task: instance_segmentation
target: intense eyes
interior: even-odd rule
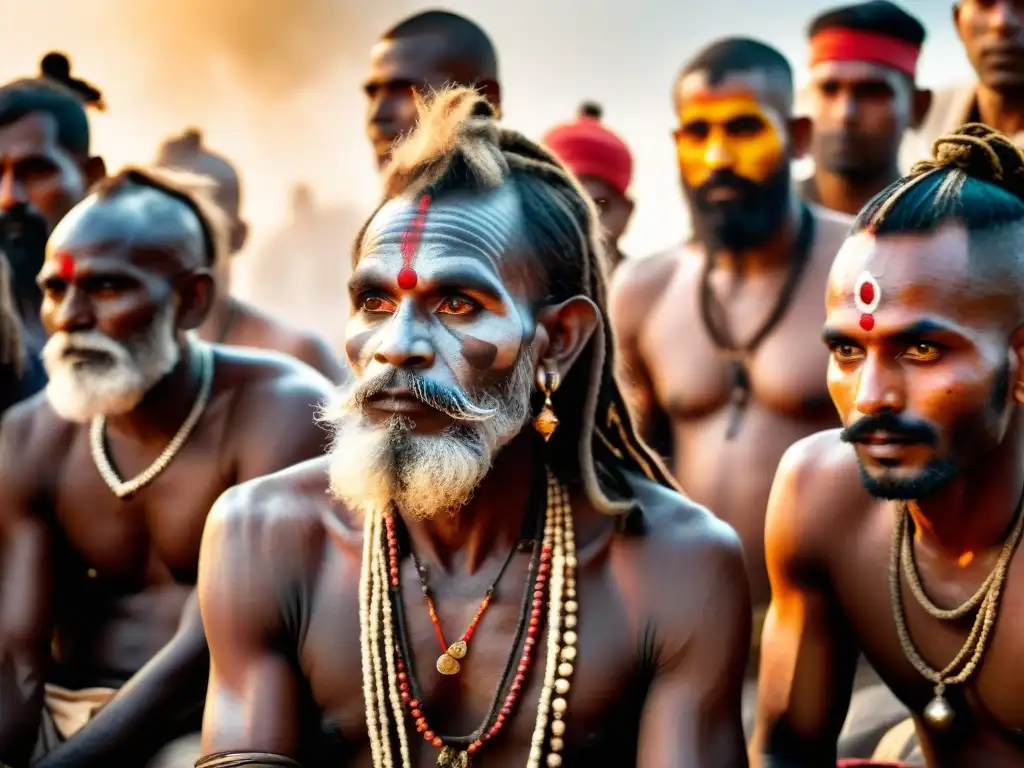
[[[480,309],[480,305],[473,300],[461,294],[456,293],[444,297],[437,305],[435,309],[437,313],[454,316],[465,316],[473,314]],[[372,292],[366,292],[359,297],[358,306],[361,311],[372,314],[383,313],[394,313],[397,309],[396,303],[383,294]]]
[[[117,298],[137,285],[133,280],[114,277],[103,277],[97,276],[83,279],[79,283],[79,288],[94,299],[105,300]],[[69,282],[59,278],[54,278],[44,282],[42,287],[45,296],[53,300],[59,300],[67,293]]]
[[[943,349],[939,344],[928,342],[918,342],[909,346],[899,353],[898,358],[915,362],[932,362],[938,360],[941,356]],[[830,348],[835,361],[842,364],[856,362],[866,357],[863,349],[855,345],[846,343],[834,343]]]
[[[731,137],[747,137],[757,135],[765,128],[765,122],[761,117],[754,115],[739,115],[722,124],[726,134]],[[708,139],[712,132],[714,125],[706,120],[693,120],[683,125],[676,133],[677,140],[685,138],[694,141],[704,141]]]

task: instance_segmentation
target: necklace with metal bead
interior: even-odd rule
[[[196,399],[186,419],[164,450],[147,468],[130,480],[123,481],[114,468],[107,454],[105,443],[106,416],[100,415],[93,418],[90,428],[90,445],[92,458],[99,473],[108,486],[118,498],[127,498],[148,484],[163,472],[180,451],[197,424],[209,402],[214,376],[214,357],[211,345],[196,341],[190,344],[190,348],[199,356],[200,384]]]
[[[953,660],[941,670],[934,669],[923,659],[910,637],[902,602],[899,576],[902,564],[905,572],[913,569],[913,578],[907,575],[911,591],[929,614],[939,619],[950,620],[966,615],[971,608],[964,610],[963,606],[947,611],[941,609],[929,610],[933,605],[925,596],[918,575],[908,554],[910,548],[908,514],[905,504],[900,506],[900,514],[894,527],[890,564],[890,591],[896,629],[904,654],[919,673],[934,684],[934,697],[924,709],[924,719],[935,730],[946,730],[952,723],[956,714],[944,694],[947,686],[964,684],[978,668],[983,658],[991,632],[997,618],[999,601],[1011,559],[1024,530],[1024,498],[1022,498],[1014,526],[1003,547],[994,569],[983,585],[984,593],[979,590],[965,605],[974,604],[981,593],[977,616],[965,642]]]

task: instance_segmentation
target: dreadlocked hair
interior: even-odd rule
[[[26,360],[22,341],[21,326],[14,303],[13,289],[11,283],[11,270],[6,258],[0,253],[0,366],[8,367],[19,377],[23,374]]]
[[[380,206],[399,196],[439,198],[450,192],[486,192],[507,184],[513,187],[521,203],[526,242],[541,274],[544,304],[556,304],[583,294],[597,305],[601,322],[590,343],[551,400],[561,423],[549,443],[549,465],[564,481],[581,483],[598,510],[617,514],[633,509],[629,487],[620,470],[632,470],[670,488],[679,489],[662,462],[638,435],[614,376],[612,333],[606,309],[606,279],[609,259],[602,246],[596,209],[573,175],[553,154],[516,132],[499,126],[494,108],[472,88],[449,88],[417,101],[418,127],[395,148],[383,178],[385,197]],[[369,220],[356,239],[353,260],[358,261]]]
[[[972,233],[996,229],[1024,222],[1024,155],[1006,136],[983,124],[967,123],[953,134],[941,137],[933,143],[931,159],[918,162],[909,175],[896,181],[873,198],[860,213],[854,225],[853,232],[866,230],[876,234],[891,234],[932,231],[952,219]]]

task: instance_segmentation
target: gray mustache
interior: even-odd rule
[[[425,405],[456,420],[482,422],[493,418],[498,412],[498,407],[486,407],[473,402],[464,392],[457,388],[446,386],[404,370],[393,370],[379,375],[357,386],[348,398],[352,406],[363,410],[369,400],[387,389],[396,388],[405,388],[414,397]]]

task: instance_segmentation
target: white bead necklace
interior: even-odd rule
[[[208,344],[194,341],[190,348],[198,349],[200,369],[200,387],[195,401],[186,419],[165,449],[150,466],[129,481],[122,481],[110,462],[105,446],[105,416],[100,415],[93,418],[90,431],[91,453],[100,475],[118,498],[126,498],[148,484],[166,469],[185,443],[201,417],[209,401],[214,377],[214,360],[212,347]]]

